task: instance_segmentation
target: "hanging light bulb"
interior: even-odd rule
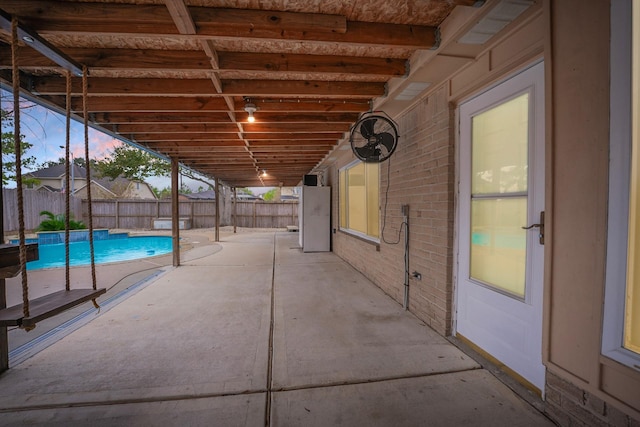
[[[266,170],[263,170],[262,173],[262,177],[267,177],[267,173]]]
[[[257,108],[255,104],[248,101],[247,99],[247,103],[245,105],[244,109],[248,114],[248,122],[252,123],[256,121],[255,120],[254,114],[257,110]]]

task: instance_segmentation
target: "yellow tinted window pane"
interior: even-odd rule
[[[489,194],[522,192],[527,190],[528,134],[528,124],[529,94],[524,94],[472,118],[472,194]]]
[[[526,237],[526,231],[521,228],[526,222],[527,214],[527,197],[518,198],[500,199],[472,200],[471,207],[471,263],[470,274],[472,278],[491,286],[522,298],[525,296]]]
[[[378,237],[379,233],[379,168],[379,164],[366,164],[367,196],[367,234],[374,237]]]
[[[634,7],[633,38],[633,56],[632,119],[632,165],[630,189],[629,235],[627,283],[625,307],[624,347],[633,352],[640,353],[640,217],[640,186],[638,182],[640,178],[640,125],[637,120],[640,112],[640,90],[638,83],[640,76],[640,8]]]
[[[348,180],[348,218],[348,228],[363,233],[367,233],[366,208],[365,164],[361,163],[347,170]]]
[[[342,170],[339,174],[339,203],[340,227],[347,227],[347,211],[346,198],[347,196],[346,191],[347,187],[346,180],[346,171]]]

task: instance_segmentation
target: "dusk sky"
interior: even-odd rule
[[[66,134],[65,129],[66,121],[64,116],[28,101],[23,101],[28,107],[21,110],[21,134],[25,136],[25,140],[34,146],[24,154],[28,156],[35,156],[38,166],[50,160],[57,160],[65,155],[65,150],[59,146],[66,146]],[[102,159],[108,156],[111,151],[122,142],[108,135],[90,128],[89,132],[90,158]],[[70,139],[71,143],[70,148],[74,157],[84,157],[84,132],[82,123],[71,120],[71,126]],[[145,180],[150,184],[160,189],[170,186],[170,177],[154,177]],[[2,108],[6,110],[13,110],[13,95],[9,92],[0,90]],[[185,178],[183,182],[194,190],[205,185],[201,182],[189,180]],[[15,188],[15,183],[7,185]],[[23,169],[23,173],[29,171]]]

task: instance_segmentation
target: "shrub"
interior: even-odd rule
[[[54,215],[54,214],[48,211],[41,211],[39,216],[46,216],[48,219],[43,220],[35,230],[36,231],[58,231],[65,230],[65,215],[63,214]],[[69,222],[69,230],[87,229],[86,225],[81,221],[75,221],[71,215]]]

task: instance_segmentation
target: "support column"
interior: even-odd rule
[[[180,217],[179,212],[179,187],[178,182],[179,176],[179,166],[177,158],[171,157],[171,192],[172,214],[172,232],[173,254],[173,266],[177,268],[180,264],[179,226]]]
[[[214,181],[215,189],[214,187],[215,195],[215,243],[220,241],[219,237],[220,217],[220,211],[219,206],[220,194],[219,181],[216,177]]]
[[[9,351],[7,327],[0,327],[0,373],[4,372],[8,370],[8,355]],[[4,215],[3,190],[2,185],[0,185],[0,244],[4,243]],[[0,309],[6,308],[6,290],[5,279],[0,279]],[[2,156],[0,156],[0,169],[2,169]]]
[[[237,231],[237,189],[235,186],[233,189],[233,233],[235,234]]]

